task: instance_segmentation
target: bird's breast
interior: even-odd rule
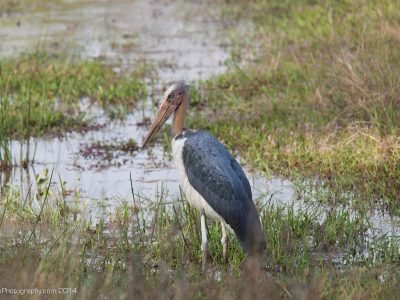
[[[217,213],[191,184],[190,184],[186,169],[187,169],[187,165],[185,168],[183,157],[183,149],[187,138],[177,135],[172,141],[172,151],[174,162],[179,174],[183,190],[189,203],[200,211],[204,211],[208,215],[213,218],[225,222],[221,216]]]

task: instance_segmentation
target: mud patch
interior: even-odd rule
[[[108,167],[113,166],[119,167],[128,163],[130,158],[137,152],[139,148],[137,144],[133,139],[128,139],[130,140],[119,142],[118,141],[107,143],[108,142],[99,141],[89,144],[81,144],[79,150],[80,155],[87,160],[94,162],[93,167],[100,170]]]

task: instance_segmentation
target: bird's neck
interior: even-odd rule
[[[178,108],[175,113],[174,120],[172,126],[172,131],[174,136],[178,135],[178,134],[182,133],[184,126],[186,111],[187,104],[185,100]]]

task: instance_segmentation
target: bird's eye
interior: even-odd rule
[[[168,96],[169,99],[170,97],[170,99],[174,97],[174,93],[170,93]]]

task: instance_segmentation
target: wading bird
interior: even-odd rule
[[[206,263],[207,233],[205,216],[207,215],[221,222],[222,232],[223,259],[227,260],[227,238],[226,227],[232,230],[238,239],[243,250],[250,255],[260,255],[265,247],[265,241],[257,211],[252,199],[251,187],[242,169],[238,163],[221,143],[209,132],[184,128],[185,117],[189,102],[188,88],[182,81],[169,87],[166,91],[155,118],[150,127],[143,141],[142,150],[153,137],[154,137],[169,117],[174,113],[174,119],[172,125],[172,131],[174,135],[172,142],[173,157],[180,176],[183,189],[190,204],[200,211],[201,219],[201,231],[202,241],[201,246],[203,271]]]

